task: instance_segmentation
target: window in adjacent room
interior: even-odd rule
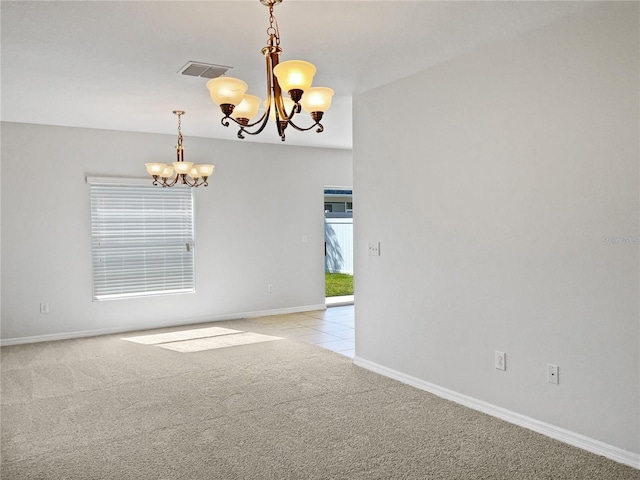
[[[89,178],[91,201],[91,219],[93,282],[93,299],[99,300],[195,292],[193,203],[192,190],[188,188],[163,188],[134,184],[118,184]]]

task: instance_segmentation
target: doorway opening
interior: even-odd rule
[[[354,277],[353,254],[353,187],[325,187],[324,194],[325,259],[325,294],[327,306],[350,305],[354,303]]]

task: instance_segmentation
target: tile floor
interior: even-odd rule
[[[249,322],[261,326],[264,333],[278,335],[282,337],[293,338],[323,347],[346,356],[353,358],[355,353],[354,305],[330,307],[324,310],[260,317],[249,319]],[[264,331],[266,326],[269,331]]]

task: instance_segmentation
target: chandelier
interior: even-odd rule
[[[178,143],[176,146],[176,160],[172,165],[167,165],[163,163],[145,163],[147,171],[153,178],[153,185],[160,185],[163,187],[171,187],[177,184],[191,187],[208,186],[207,178],[213,173],[214,165],[206,164],[193,165],[193,162],[185,162],[184,157],[183,138],[181,130],[181,116],[185,114],[185,111],[176,110],[172,112],[178,117]]]
[[[244,134],[256,135],[262,132],[270,119],[275,120],[278,134],[283,142],[285,138],[285,131],[288,126],[300,131],[307,131],[315,128],[318,133],[325,130],[321,123],[323,114],[329,109],[334,90],[324,87],[310,87],[316,70],[314,65],[306,61],[294,60],[279,62],[279,56],[282,51],[280,47],[280,34],[277,21],[273,14],[273,7],[283,0],[258,0],[269,9],[269,25],[267,29],[268,41],[262,52],[266,59],[267,81],[267,98],[264,104],[265,110],[261,117],[252,122],[262,102],[258,96],[246,94],[248,87],[244,81],[229,77],[220,77],[209,80],[206,85],[213,101],[219,106],[224,116],[221,120],[223,126],[228,127],[231,120],[240,127],[236,137],[244,139]],[[310,114],[313,124],[308,127],[300,127],[293,121],[295,116],[300,113],[302,108]],[[283,91],[288,92],[289,98],[283,98]]]

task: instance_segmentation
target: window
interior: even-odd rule
[[[149,185],[140,185],[136,182],[126,183],[122,180],[98,179],[90,177],[91,221],[93,275],[93,299],[98,300],[167,294],[195,292],[193,204],[192,190],[188,188],[160,188]]]

